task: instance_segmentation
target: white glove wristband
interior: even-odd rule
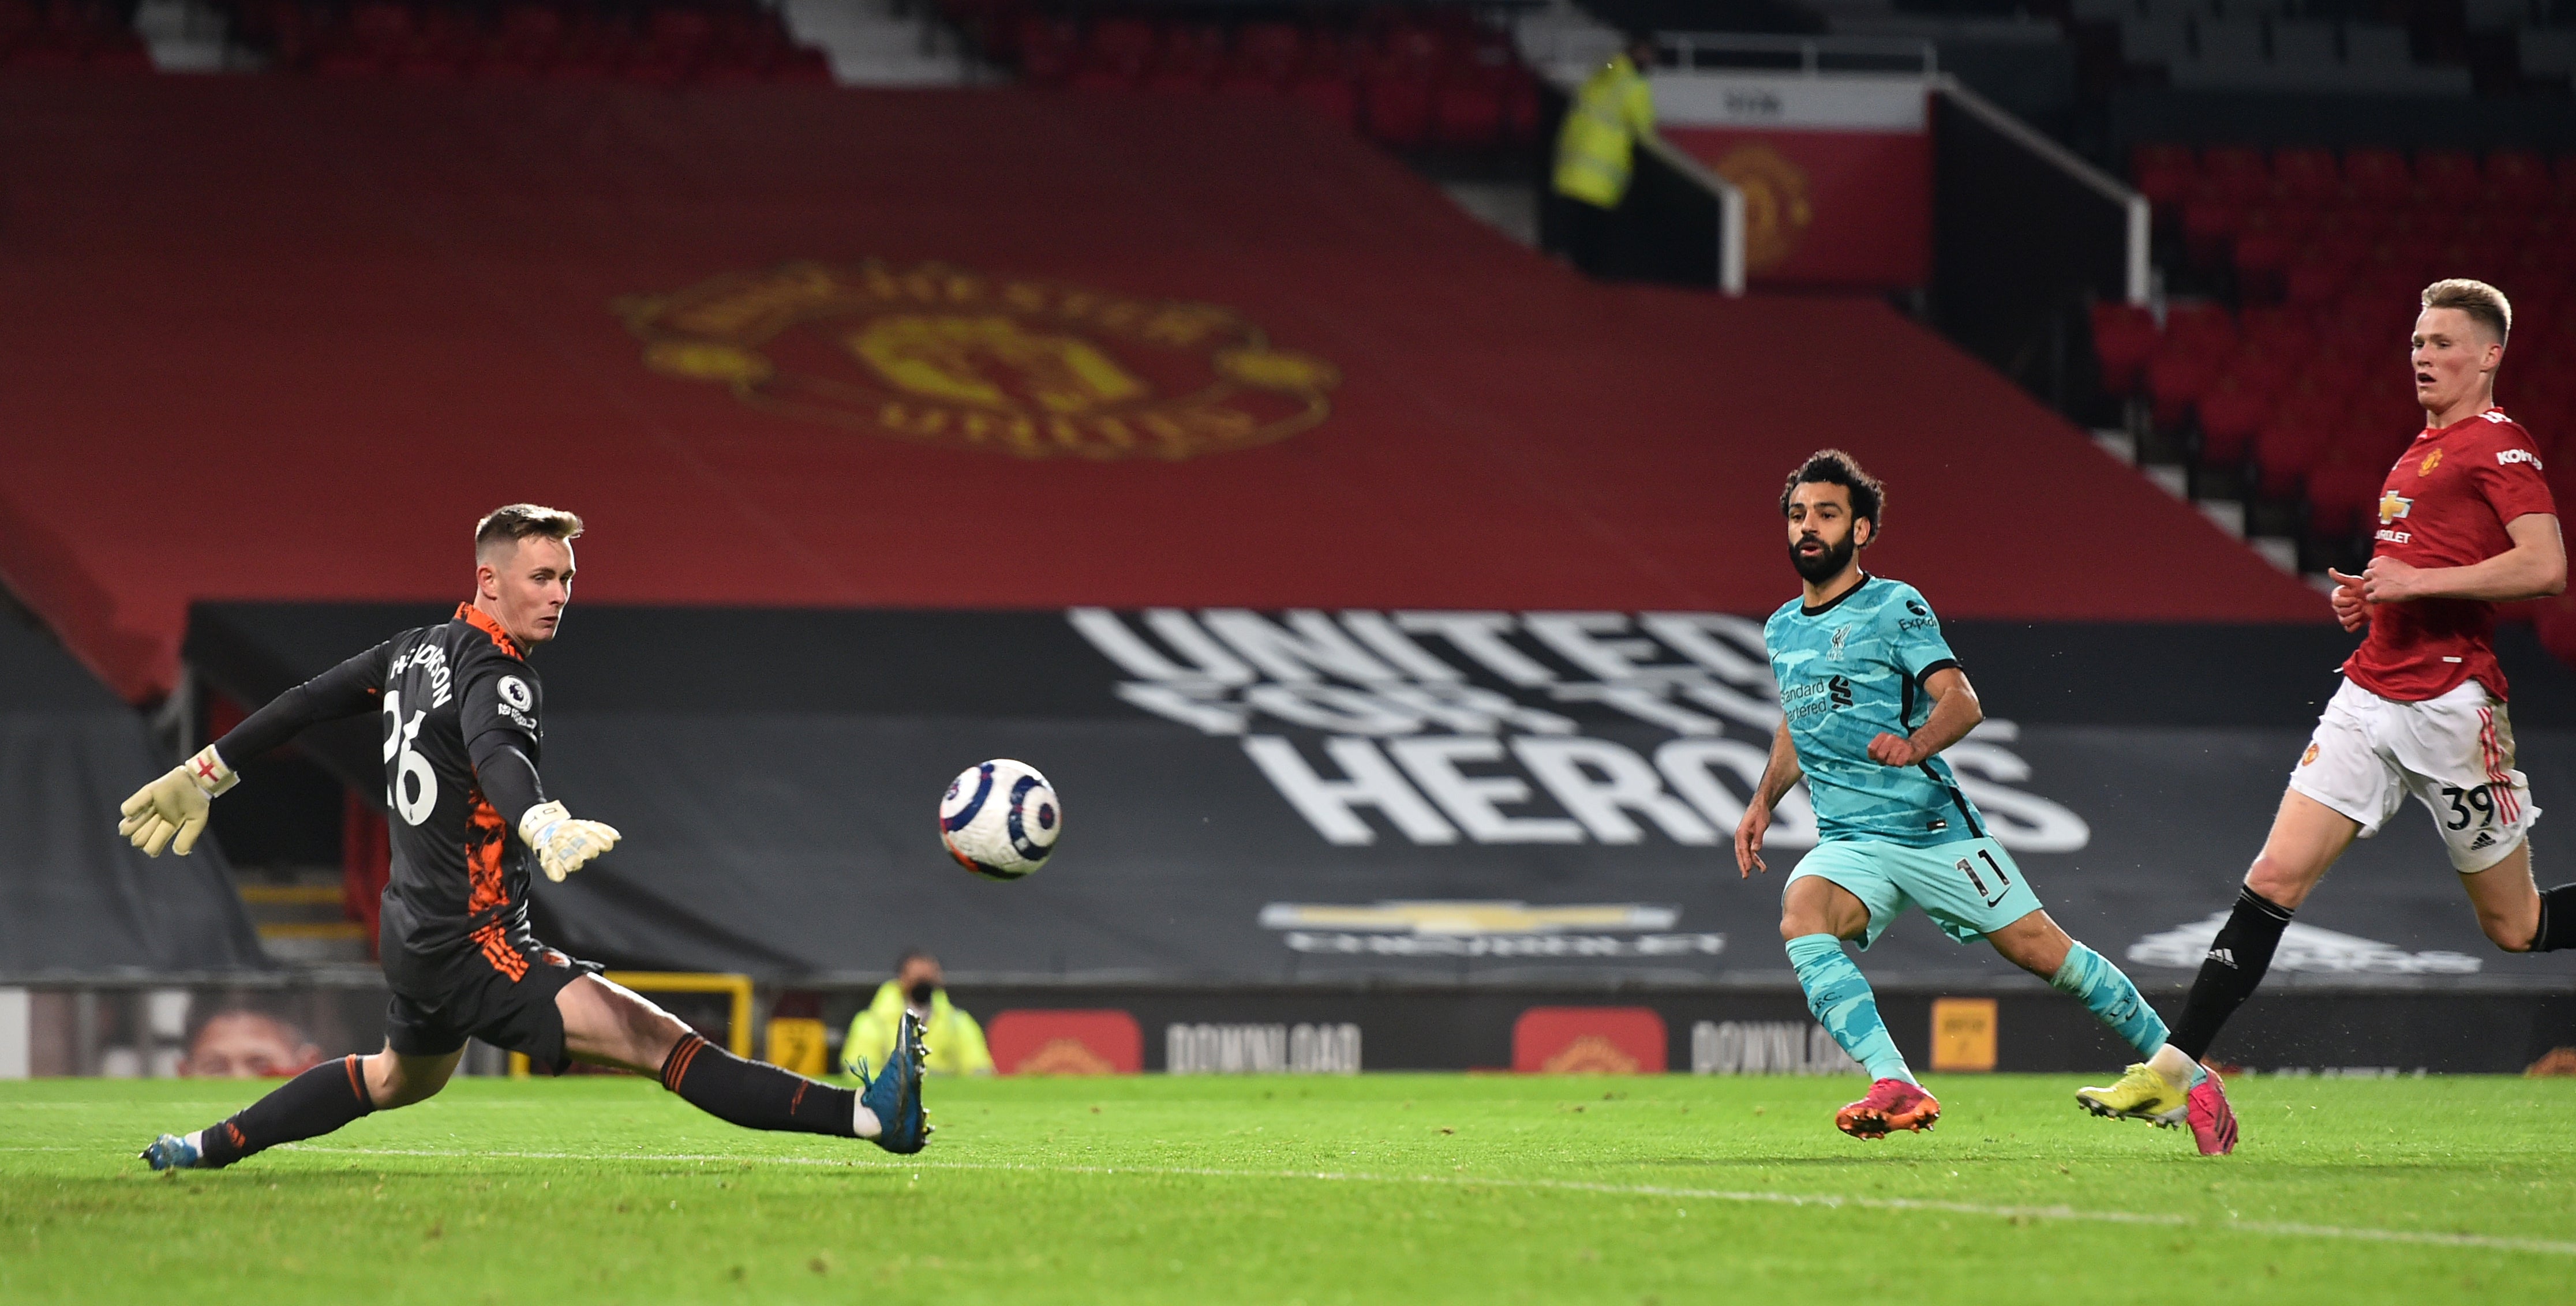
[[[554,826],[569,818],[568,810],[559,799],[540,804],[527,810],[520,820],[518,827],[523,843],[531,849],[540,848]]]
[[[209,798],[219,796],[238,783],[238,774],[224,762],[214,746],[210,744],[189,760],[183,768],[192,782]]]

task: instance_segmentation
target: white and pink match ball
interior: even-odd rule
[[[994,759],[965,770],[950,784],[939,806],[942,841],[951,856],[970,871],[995,880],[1018,880],[1038,870],[1052,854],[1063,825],[1063,808],[1053,788],[1038,770],[1016,760]]]

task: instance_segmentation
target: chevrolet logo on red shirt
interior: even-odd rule
[[[2408,516],[2414,501],[2410,498],[2399,496],[2392,491],[2384,493],[2378,505],[2380,523],[2384,526],[2394,521]]]

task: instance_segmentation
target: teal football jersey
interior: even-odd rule
[[[1985,835],[1981,818],[1959,787],[1947,763],[1938,757],[1907,769],[1884,766],[1868,758],[1867,746],[1881,732],[1908,735],[1928,718],[1932,702],[1921,686],[1927,676],[1957,664],[1928,605],[1912,586],[1864,574],[1862,583],[1817,610],[1793,600],[1769,617],[1764,633],[1790,735],[1807,782],[1821,840],[1868,839],[1921,848]]]

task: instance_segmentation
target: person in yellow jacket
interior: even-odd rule
[[[995,1068],[979,1024],[967,1013],[952,1004],[943,986],[940,962],[924,950],[908,950],[897,962],[895,978],[880,986],[869,1006],[857,1013],[849,1027],[840,1053],[843,1071],[856,1075],[862,1058],[871,1069],[884,1066],[894,1047],[902,1016],[908,1006],[924,1016],[923,1041],[928,1051],[924,1069],[933,1074],[991,1074]]]
[[[1607,257],[1612,216],[1625,199],[1633,173],[1633,156],[1636,140],[1654,135],[1655,111],[1651,88],[1643,70],[1655,65],[1658,50],[1651,36],[1631,36],[1626,47],[1586,81],[1568,107],[1558,136],[1553,186],[1561,219],[1561,247],[1577,268],[1597,277],[1609,270]]]

